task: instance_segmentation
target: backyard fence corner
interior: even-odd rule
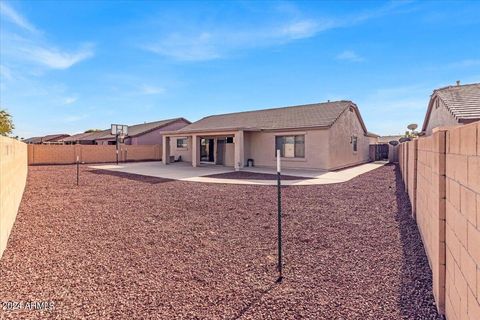
[[[480,121],[466,125],[434,130],[432,135],[401,144],[399,148],[399,165],[404,183],[412,205],[412,214],[418,226],[432,272],[433,291],[439,312],[446,315],[447,319],[480,319]]]
[[[0,258],[6,248],[11,229],[15,221],[19,206],[22,198],[26,183],[28,167],[27,162],[27,144],[14,139],[0,136]]]

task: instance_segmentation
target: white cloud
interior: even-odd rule
[[[74,52],[65,52],[53,47],[49,48],[35,45],[25,46],[19,49],[25,54],[24,58],[33,61],[53,69],[67,69],[76,64],[80,62],[93,56],[94,54],[93,50],[91,45],[87,45],[80,49]]]
[[[165,88],[157,86],[144,85],[140,87],[140,92],[141,94],[150,95],[161,94],[165,93]]]
[[[318,23],[312,20],[301,20],[303,21],[298,21],[290,23],[284,26],[281,30],[280,34],[288,37],[292,39],[297,39],[308,38],[314,36],[318,32],[319,28]]]
[[[203,61],[224,58],[235,52],[248,49],[284,45],[294,41],[314,37],[320,33],[332,29],[350,27],[378,17],[397,12],[399,7],[403,6],[406,2],[400,3],[390,3],[374,10],[366,11],[350,16],[323,18],[318,18],[305,17],[295,5],[291,4],[278,6],[276,13],[272,11],[267,12],[267,16],[261,16],[258,23],[253,22],[246,25],[237,25],[217,23],[213,25],[205,25],[205,21],[214,20],[205,18],[199,19],[195,17],[181,20],[176,24],[170,17],[157,20],[169,20],[168,25],[151,27],[150,30],[158,30],[155,35],[140,46],[144,49],[171,58],[182,61]],[[343,54],[343,59],[353,61],[360,61],[364,59],[350,51]]]
[[[178,60],[189,61],[195,61],[210,60],[218,58],[221,56],[216,45],[216,41],[210,33],[206,32],[203,32],[199,34],[191,36],[181,35],[176,33],[171,34],[161,41],[156,43],[144,46],[146,49],[159,54],[174,58]]]
[[[345,50],[337,55],[336,58],[338,60],[342,60],[354,62],[359,62],[364,61],[364,58],[360,56],[355,52],[351,50]]]
[[[74,103],[79,99],[76,97],[67,97],[63,100],[63,104],[65,105],[69,105]]]
[[[49,43],[41,32],[30,22],[11,7],[2,1],[0,2],[1,16],[12,22],[15,25],[9,28],[2,26],[1,34],[2,38],[2,44],[0,51],[5,64],[9,64],[11,61],[18,62],[22,62],[29,61],[44,67],[52,69],[66,69],[80,62],[93,56],[94,52],[92,44],[85,44],[76,50],[70,51],[58,48],[58,47]],[[23,30],[30,31],[27,33],[19,33],[18,27],[15,30],[14,26],[19,27]],[[29,73],[42,73],[29,68],[24,69],[29,69]],[[14,64],[19,65],[19,63]]]
[[[212,60],[225,57],[231,52],[256,47],[265,47],[285,44],[297,40],[315,36],[320,31],[326,30],[330,24],[320,24],[312,20],[304,19],[286,23],[276,26],[271,26],[255,29],[237,30],[223,29],[182,34],[177,32],[166,35],[162,39],[143,46],[143,48],[155,53],[159,54],[182,61],[201,61]]]
[[[31,32],[38,32],[36,28],[25,18],[15,11],[11,6],[7,5],[7,3],[3,1],[0,1],[0,12],[1,16],[5,17],[6,19],[20,27]]]

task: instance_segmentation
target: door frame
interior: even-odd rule
[[[215,150],[216,139],[212,137],[207,137],[205,138],[200,138],[200,163],[213,164],[215,164],[216,159]],[[203,148],[202,140],[206,140],[208,141],[207,152],[208,160],[202,160],[202,146]],[[213,160],[209,160],[212,159],[213,157]],[[213,150],[212,151],[212,152],[209,151]]]

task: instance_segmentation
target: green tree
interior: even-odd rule
[[[14,123],[13,125],[12,117],[6,110],[0,109],[0,135],[5,136],[11,134],[14,128]]]
[[[84,132],[84,133],[88,133],[101,131],[101,129],[89,129]]]

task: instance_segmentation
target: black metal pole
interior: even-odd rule
[[[119,146],[118,137],[118,133],[116,133],[116,163],[118,166],[119,162]]]
[[[282,269],[283,265],[282,258],[282,220],[281,193],[281,174],[279,170],[277,172],[277,191],[278,213],[278,222],[277,220],[278,228],[278,264],[277,269],[278,267],[279,276],[277,280],[277,283],[282,282],[283,278]]]

